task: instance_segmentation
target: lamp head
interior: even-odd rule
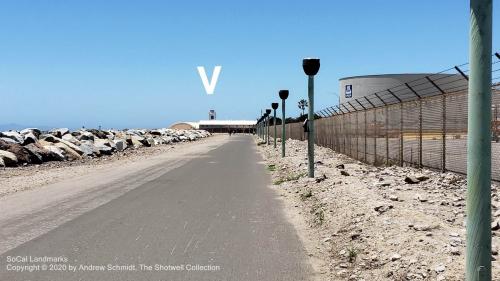
[[[320,66],[320,59],[316,58],[306,58],[304,59],[303,60],[303,69],[306,75],[311,76],[313,76],[317,74],[319,70]]]
[[[282,100],[286,100],[287,99],[289,95],[289,91],[287,90],[280,90],[279,92],[279,96]]]
[[[271,112],[271,109],[266,109],[266,113],[268,116]]]
[[[279,104],[277,103],[272,103],[271,106],[272,104],[272,109],[276,110],[278,108]]]

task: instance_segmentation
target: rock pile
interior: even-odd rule
[[[130,130],[109,130],[83,129],[75,131],[71,131],[66,128],[54,129],[45,133],[35,128],[30,128],[19,131],[14,131],[0,132],[0,167],[12,167],[29,164],[39,164],[50,161],[71,161],[97,157],[108,155],[126,150],[139,148],[144,146],[148,147],[178,142],[193,141],[202,138],[208,137],[210,133],[203,130],[178,130],[168,129],[146,130],[128,129]]]

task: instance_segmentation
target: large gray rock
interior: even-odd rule
[[[0,137],[0,141],[1,140],[8,143],[18,144],[16,141],[10,138],[2,137]]]
[[[60,138],[64,135],[69,133],[69,129],[67,128],[56,128],[58,129],[54,129],[49,132],[56,137]]]
[[[8,138],[14,140],[17,144],[21,144],[21,146],[24,142],[24,137],[19,133],[15,131],[9,131],[5,132],[0,132],[0,137]]]
[[[95,147],[93,141],[85,140],[80,142],[82,142],[82,145],[86,145],[84,146],[89,147],[91,148],[93,152],[93,156],[97,156],[97,157],[101,156],[101,153],[97,147]]]
[[[91,142],[82,142],[79,146],[80,150],[83,152],[83,156],[93,156],[95,151],[95,149]]]
[[[37,140],[40,137],[41,133],[41,131],[39,129],[35,128],[27,128],[20,131],[20,132],[23,136],[29,133],[30,133],[36,136]]]
[[[139,136],[144,136],[146,133],[146,131],[144,130],[130,129],[126,131],[128,132],[126,133]]]
[[[44,134],[40,135],[39,139],[42,140],[43,140],[47,142],[54,143],[58,142],[58,137],[57,139],[54,135],[50,134]]]
[[[24,147],[33,153],[33,154],[38,155],[39,155],[43,162],[54,161],[62,161],[64,160],[64,156],[49,150],[45,148],[41,145],[38,143],[32,143],[27,145]]]
[[[77,146],[79,146],[81,144],[79,140],[72,135],[71,134],[67,134],[62,136],[62,139],[71,143]]]
[[[0,140],[0,150],[3,150],[8,151],[12,153],[17,157],[18,163],[19,164],[27,163],[30,164],[38,164],[42,163],[41,159],[40,159],[39,155],[34,154],[30,151],[24,147],[19,144],[15,143],[9,143],[2,140]]]
[[[117,151],[124,151],[127,147],[127,142],[125,140],[121,139],[115,139],[114,142],[115,146]]]
[[[110,140],[114,140],[115,138],[115,133],[112,131],[107,131],[107,139]]]
[[[153,144],[156,145],[162,145],[164,142],[162,138],[158,137],[154,137],[153,140]]]
[[[38,139],[33,133],[29,132],[29,133],[24,134],[24,140],[23,145],[26,146],[26,145],[35,143],[39,140]]]
[[[106,139],[95,139],[94,141],[94,145],[97,147],[105,146],[109,147],[113,149],[113,152],[116,148],[116,146],[115,144],[112,140]]]
[[[155,140],[153,138],[149,137],[150,138],[146,138],[147,143],[146,146],[154,146],[155,144]]]
[[[83,153],[83,151],[79,148],[80,147],[68,141],[62,139],[58,139],[58,143],[61,143],[67,146],[80,155],[84,154]]]
[[[150,146],[149,142],[146,139],[146,138],[136,135],[131,135],[130,140],[131,138],[131,145],[132,145],[136,148],[144,146]]]
[[[114,150],[110,147],[106,146],[99,146],[97,147],[96,147],[99,151],[101,155],[112,155],[113,151]]]
[[[80,133],[77,137],[80,141],[89,140],[94,141],[95,137],[96,138],[91,132],[85,131],[79,131]]]
[[[139,148],[145,146],[140,141],[135,138],[131,137],[129,138],[127,138],[127,142],[128,146],[132,146],[134,148]]]
[[[173,138],[169,136],[166,136],[162,137],[164,143],[167,144],[171,143],[173,139]]]
[[[106,139],[108,134],[109,134],[108,132],[100,130],[94,129],[89,129],[88,131],[90,132],[95,136],[102,139]]]
[[[57,147],[52,144],[48,145],[44,145],[43,148],[47,150],[56,155],[57,155],[57,159],[61,159],[61,161],[66,160],[66,158],[65,154],[63,150]]]
[[[16,156],[12,153],[8,151],[2,150],[0,150],[0,158],[3,164],[3,166],[9,166],[7,167],[17,166],[18,162],[18,160]]]
[[[60,148],[63,152],[64,150],[64,155],[66,159],[71,161],[76,160],[80,160],[82,159],[81,154],[74,150],[71,147],[64,143],[60,142],[53,144],[58,148]],[[83,155],[83,152],[78,148],[78,149]]]

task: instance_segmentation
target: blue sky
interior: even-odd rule
[[[297,101],[306,97],[307,81],[301,67],[302,57],[313,56],[321,58],[321,68],[316,79],[316,109],[333,104],[337,101],[338,79],[347,76],[407,72],[434,72],[468,61],[469,2],[464,0],[442,0],[402,1],[398,0],[302,1],[146,1],[43,1],[0,1],[0,124],[13,123],[28,125],[64,127],[96,127],[100,125],[106,128],[163,127],[180,120],[195,121],[207,118],[209,109],[216,109],[218,119],[255,119],[261,110],[276,101],[278,89],[290,89],[289,115],[298,115]],[[222,70],[214,95],[207,96],[195,67],[205,66],[210,76],[214,65],[222,65]],[[499,51],[500,45],[496,28],[493,35],[493,51]],[[499,26],[499,8],[494,6],[493,26]]]

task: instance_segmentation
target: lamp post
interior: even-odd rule
[[[285,122],[286,119],[285,114],[285,101],[288,97],[289,92],[287,91],[289,90],[281,90],[280,89],[279,94],[281,101],[281,158],[285,157],[285,139],[286,141]]]
[[[257,122],[257,135],[260,139],[260,131],[261,121],[262,117],[260,117]]]
[[[262,124],[263,116],[261,115],[260,119],[259,117],[258,126],[258,137],[261,138],[262,138]]]
[[[491,271],[491,126],[491,98],[492,67],[491,63],[492,41],[492,0],[470,0],[470,31],[469,36],[470,71],[468,91],[468,125],[467,166],[467,232],[466,245],[467,249],[466,260],[466,281],[476,281],[491,280],[492,276]]]
[[[260,122],[261,124],[260,128],[261,134],[260,132],[261,138],[262,139],[264,139],[265,135],[264,137],[265,120],[266,116],[265,117],[265,112],[262,113],[262,109],[261,111],[261,122]]]
[[[260,123],[260,138],[263,139],[264,139],[264,127],[266,124],[266,115],[265,112],[262,116]]]
[[[270,144],[269,139],[269,117],[271,113],[271,109],[266,109],[266,114],[267,118],[266,123],[266,142],[268,146]]]
[[[289,91],[287,90],[280,90],[279,92],[279,96],[282,101],[282,128],[281,141],[282,151],[281,156],[284,157],[285,157],[285,142],[286,138],[285,123],[286,118],[285,115],[285,101],[288,97],[289,95]]]
[[[273,127],[274,125],[274,138],[273,136],[274,144],[274,148],[276,148],[276,138],[277,134],[276,123],[276,109],[278,108],[279,104],[277,103],[272,103],[271,105],[274,112]]]
[[[261,139],[265,139],[264,136],[264,127],[266,124],[266,114],[264,113],[261,118],[260,125],[260,137]]]
[[[320,66],[320,60],[316,58],[305,58],[302,65],[305,73],[308,77],[308,140],[308,175],[310,178],[314,178],[314,122],[314,76],[318,73]]]

